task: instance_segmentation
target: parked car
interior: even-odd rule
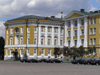
[[[55,61],[53,59],[49,59],[48,58],[47,63],[53,63]]]
[[[64,61],[57,59],[53,59],[53,62],[56,63],[62,63]]]
[[[34,63],[34,62],[38,63],[38,60],[34,59],[31,59],[31,62]]]
[[[40,59],[39,62],[47,62],[47,59]]]
[[[84,64],[85,60],[83,59],[79,59],[78,62],[80,64]]]
[[[100,60],[97,60],[95,59],[91,61],[91,65],[99,65],[100,64]]]
[[[20,62],[27,62],[27,59],[20,59]]]
[[[79,64],[79,63],[81,59],[75,59],[77,60],[72,60],[71,63],[74,64]]]

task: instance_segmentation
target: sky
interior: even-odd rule
[[[60,14],[62,11],[64,16],[71,12],[71,11],[75,10],[79,11],[81,9],[85,9],[85,11],[93,11],[100,10],[100,0],[0,0],[0,36],[3,36],[5,39],[5,30],[4,23],[8,20],[12,19],[26,15],[30,15],[45,16],[55,16],[60,18],[61,16],[61,14]]]

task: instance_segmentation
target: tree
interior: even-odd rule
[[[86,54],[85,48],[82,46],[80,46],[79,49],[79,56],[82,57]]]
[[[24,58],[25,59],[27,59],[27,55],[25,51]]]
[[[67,47],[63,47],[63,52],[64,56],[66,56],[69,57],[67,56],[72,57],[72,53],[71,49]]]
[[[15,60],[18,60],[18,54],[17,50],[13,51],[12,52],[15,58]]]
[[[94,56],[96,55],[96,47],[94,46],[92,47],[88,47],[88,54],[92,54],[90,55]],[[94,53],[95,53],[95,54],[94,55]]]
[[[4,49],[5,41],[3,37],[0,37],[0,59],[4,59]]]
[[[76,57],[79,57],[78,51],[79,52],[78,48],[74,47],[70,48],[66,47],[63,48],[63,53],[65,56],[69,56],[70,58],[73,57],[73,59],[76,59]]]
[[[54,48],[54,52],[55,58],[57,58],[57,54],[58,56],[62,54],[62,50],[59,49],[61,48]]]

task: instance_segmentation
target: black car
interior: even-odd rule
[[[81,59],[79,59],[78,62],[80,64],[84,64],[85,60]]]
[[[91,65],[99,65],[100,64],[100,60],[97,60],[95,59],[91,61]]]
[[[53,59],[49,59],[48,58],[47,63],[54,63],[54,60]]]
[[[20,59],[20,62],[27,62],[27,59]]]
[[[34,59],[29,60],[33,63],[36,62],[34,63],[38,63],[38,60]]]
[[[57,59],[53,59],[53,62],[56,63],[62,63],[64,61]]]
[[[74,64],[78,64],[78,61],[80,60],[72,60],[71,63]]]
[[[40,59],[39,62],[47,62],[47,59]]]

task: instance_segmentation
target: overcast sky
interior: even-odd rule
[[[0,36],[1,36],[5,37],[5,30],[4,30],[5,28],[3,24],[5,21],[15,18],[26,15],[31,15],[46,16],[55,16],[60,18],[60,16],[61,10],[64,14],[65,15],[66,15],[72,11],[75,10],[85,9],[85,11],[89,11],[100,10],[100,0],[0,0]]]

